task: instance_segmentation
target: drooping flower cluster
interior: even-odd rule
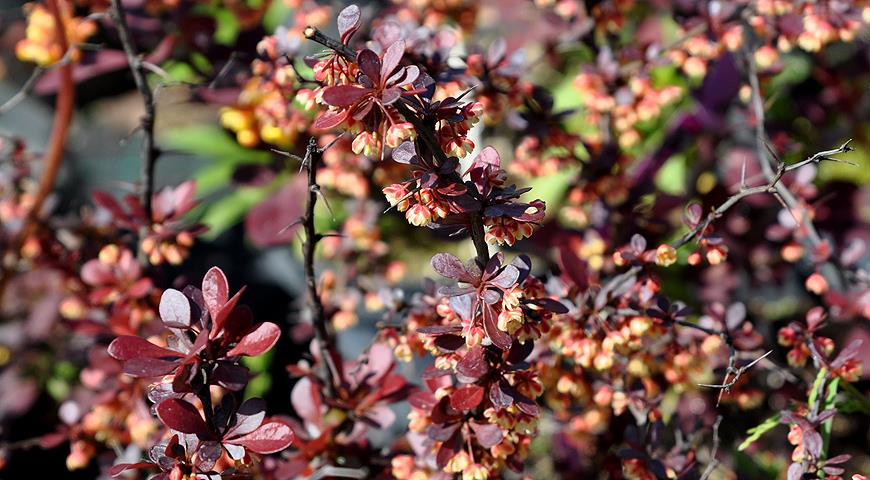
[[[507,173],[501,166],[501,159],[497,151],[491,147],[484,148],[460,178],[457,172],[459,162],[454,156],[443,164],[437,165],[416,154],[412,143],[406,142],[393,152],[393,159],[397,162],[410,165],[413,179],[386,187],[384,193],[388,202],[404,213],[411,225],[466,229],[471,227],[471,215],[480,215],[485,227],[485,239],[488,243],[513,245],[517,241],[530,236],[536,226],[540,226],[545,214],[545,204],[539,200],[528,203],[519,202],[518,198],[530,189],[521,189],[513,185],[507,185]]]

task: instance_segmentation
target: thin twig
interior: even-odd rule
[[[141,169],[141,179],[142,183],[141,200],[149,225],[153,221],[152,208],[152,201],[154,186],[154,173],[158,152],[154,140],[155,104],[153,93],[147,82],[147,73],[148,67],[138,53],[126,21],[124,8],[121,0],[112,0],[112,16],[118,30],[120,40],[127,57],[130,68],[137,88],[142,98],[144,106],[144,114],[140,120],[142,131],[144,135],[141,151],[142,162]]]
[[[321,375],[324,385],[330,395],[334,399],[339,374],[334,364],[333,352],[335,347],[333,337],[330,332],[323,304],[317,289],[317,281],[314,268],[314,260],[316,245],[322,237],[316,232],[314,212],[318,197],[319,186],[316,182],[317,166],[321,159],[323,150],[318,149],[316,139],[312,137],[309,141],[302,164],[308,170],[308,196],[302,222],[306,237],[303,248],[304,270],[309,299],[312,309],[312,321],[315,333],[315,341],[320,355]]]
[[[736,360],[736,352],[732,351],[731,355],[729,355],[729,365],[726,370],[725,378],[721,384],[699,384],[697,386],[720,389],[720,400],[723,393],[730,392],[730,390],[737,382],[744,373],[756,364],[771,354],[774,350],[770,350],[763,355],[757,358],[748,364],[738,368],[733,367]],[[735,375],[729,379],[729,378],[731,374]],[[719,403],[717,400],[717,407]]]
[[[29,96],[41,76],[46,70],[40,67],[35,67],[28,79],[17,92],[0,106],[0,117],[13,109],[22,101]]]
[[[719,462],[716,457],[721,441],[719,434],[719,428],[723,419],[723,415],[719,415],[714,423],[712,427],[712,443],[710,455],[710,460],[701,477],[700,480],[707,480],[712,474],[718,466]]]

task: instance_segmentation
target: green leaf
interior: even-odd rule
[[[767,432],[773,429],[780,424],[780,414],[778,413],[765,420],[760,424],[746,431],[749,436],[738,446],[738,451],[743,451]]]
[[[249,209],[267,197],[271,192],[271,188],[240,188],[212,203],[206,210],[201,220],[209,229],[201,238],[208,241],[214,240],[222,233],[239,222]]]
[[[828,372],[826,368],[822,367],[818,373],[815,379],[809,396],[808,403],[809,406],[815,405],[817,401],[823,387],[825,378],[826,378]]]
[[[835,402],[838,391],[838,387],[840,382],[840,377],[836,377],[829,383],[825,402],[822,411],[830,410],[835,408]],[[833,421],[833,417],[822,424],[822,430],[823,446],[822,453],[824,458],[826,457],[828,449]]]
[[[838,411],[845,413],[861,413],[870,418],[870,400],[863,393],[859,391],[851,384],[847,382],[841,382],[843,383],[838,385],[847,398],[847,400],[836,404]]]
[[[216,30],[214,34],[214,41],[219,44],[228,45],[232,45],[236,40],[240,32],[241,28],[238,20],[233,12],[227,9],[215,9],[212,14],[216,22]]]
[[[533,189],[525,195],[529,199],[539,198],[545,202],[547,215],[551,216],[556,214],[564,200],[565,194],[571,182],[579,170],[579,167],[567,167],[558,173],[533,179],[528,185]]]
[[[269,6],[263,18],[263,26],[268,33],[273,33],[278,26],[282,25],[289,15],[290,9],[285,1],[272,1]]]
[[[787,88],[791,85],[795,85],[801,83],[809,77],[812,71],[812,61],[809,55],[798,52],[787,54],[781,56],[783,64],[783,70],[772,78],[770,91],[776,92]]]
[[[686,178],[687,174],[686,159],[684,155],[680,154],[672,156],[668,159],[656,175],[654,181],[658,190],[669,195],[681,196],[686,193]]]
[[[215,191],[229,184],[236,167],[246,164],[267,164],[270,160],[272,155],[268,152],[244,148],[222,129],[215,125],[198,125],[167,132],[161,136],[161,144],[164,148],[194,155],[211,160],[212,164],[203,167],[196,175],[198,195],[203,196]]]

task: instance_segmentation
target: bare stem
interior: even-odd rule
[[[144,114],[140,120],[141,126],[144,136],[141,151],[141,180],[142,184],[141,197],[141,202],[149,223],[153,222],[152,201],[154,186],[154,174],[156,161],[159,153],[155,145],[154,137],[155,105],[153,93],[147,82],[147,68],[141,56],[137,53],[135,44],[127,24],[123,5],[120,0],[112,0],[112,17],[117,27],[121,43],[126,54],[131,71],[137,88],[142,98],[144,106]]]
[[[320,355],[321,377],[330,395],[334,398],[338,373],[334,363],[333,352],[335,348],[334,339],[330,332],[323,304],[317,289],[317,281],[314,269],[314,260],[316,245],[322,237],[316,231],[314,220],[314,212],[320,190],[316,180],[317,166],[321,160],[322,152],[317,146],[316,139],[312,137],[309,141],[302,163],[303,167],[307,168],[308,176],[308,196],[302,221],[305,237],[303,252],[304,264],[304,272],[312,314],[312,321],[315,333],[315,341]]]

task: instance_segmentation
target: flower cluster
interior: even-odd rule
[[[110,214],[113,226],[136,232],[145,229],[145,234],[140,241],[140,249],[152,265],[166,263],[177,265],[183,261],[194,242],[196,236],[204,232],[204,228],[199,225],[184,226],[183,217],[198,204],[194,199],[196,185],[192,180],[175,187],[166,187],[153,196],[151,218],[146,213],[138,197],[131,195],[126,196],[123,205],[110,195],[104,192],[96,191],[93,196],[95,203]]]
[[[16,55],[20,60],[34,63],[41,67],[48,67],[61,61],[65,55],[69,55],[69,61],[74,62],[80,60],[81,52],[79,46],[96,33],[97,28],[93,21],[75,16],[73,12],[73,4],[65,2],[56,2],[57,15],[62,19],[63,26],[56,26],[56,15],[43,4],[27,4],[27,21],[26,38],[18,42],[16,46]],[[63,44],[67,44],[68,54],[64,49]]]

